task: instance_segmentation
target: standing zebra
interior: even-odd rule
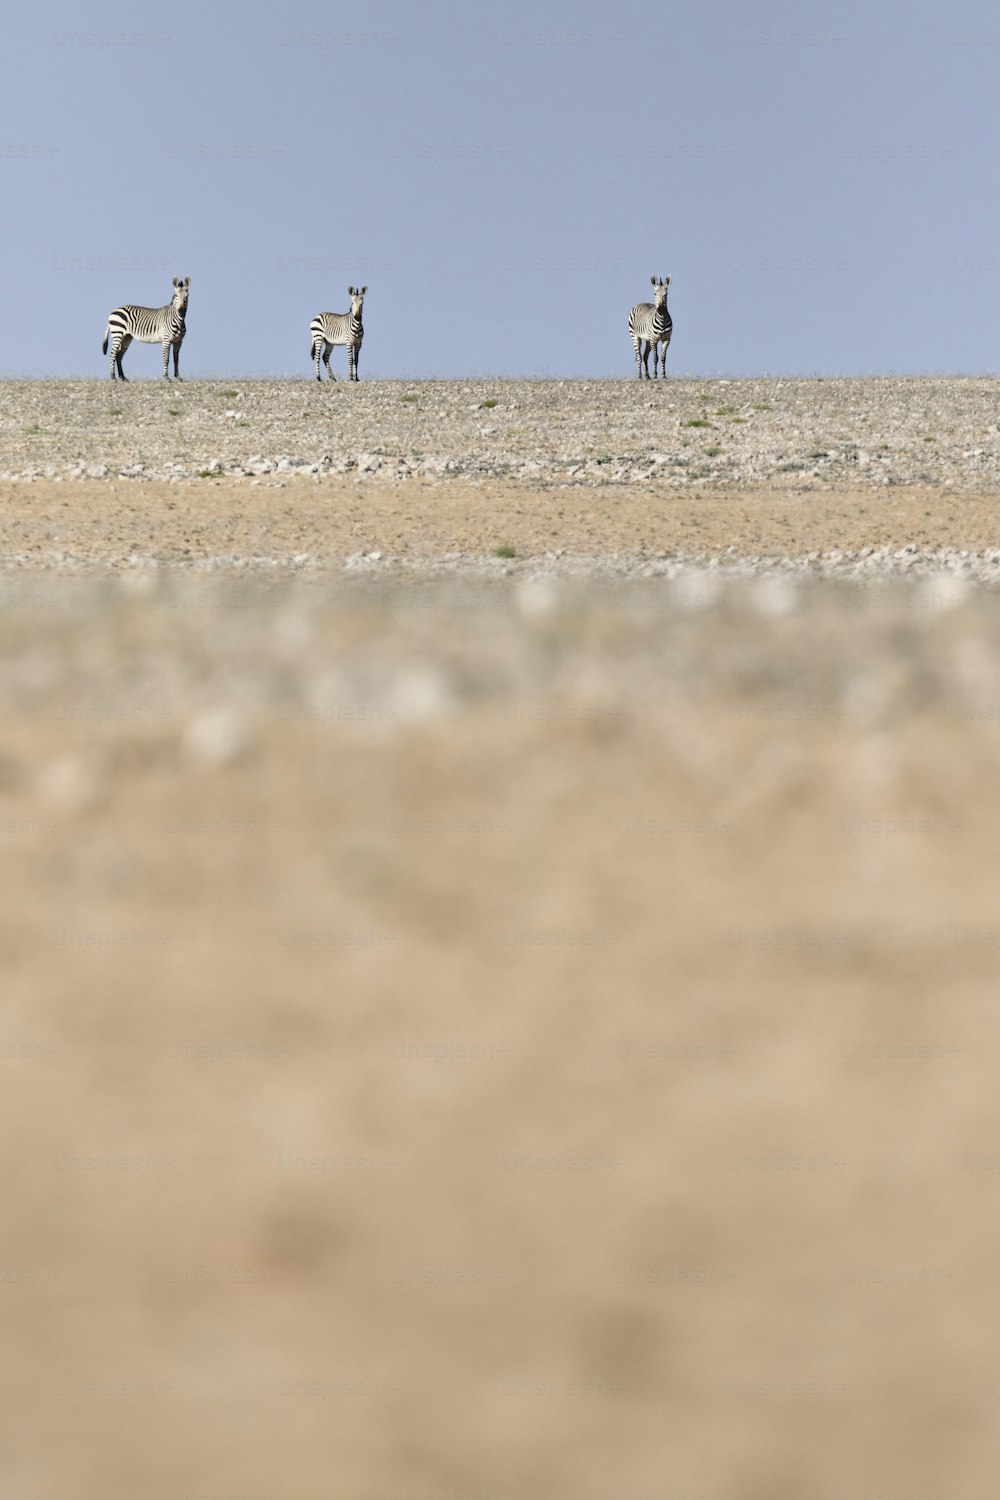
[[[652,347],[654,359],[654,379],[657,375],[659,346],[662,342],[662,377],[666,378],[665,360],[672,333],[672,319],[667,308],[667,293],[672,277],[668,275],[665,280],[651,277],[651,283],[654,289],[655,304],[641,303],[633,307],[629,320],[629,330],[635,350],[638,378],[650,378],[648,368],[649,351]]]
[[[351,312],[342,314],[322,313],[313,318],[310,328],[312,338],[311,357],[315,359],[316,379],[321,380],[320,362],[321,356],[330,379],[336,379],[330,368],[330,352],[335,345],[346,345],[348,349],[349,365],[349,380],[358,381],[358,358],[363,338],[362,309],[367,286],[359,288],[349,286],[348,291],[352,301]]]
[[[163,307],[154,309],[135,305],[124,305],[114,310],[109,316],[103,343],[103,353],[107,354],[110,340],[111,350],[111,380],[119,379],[125,381],[121,359],[134,338],[145,343],[163,343],[163,377],[168,378],[169,350],[173,349],[175,379],[180,380],[178,368],[179,349],[186,332],[185,315],[188,303],[190,276],[183,281],[176,277],[173,280],[174,291],[172,301]]]

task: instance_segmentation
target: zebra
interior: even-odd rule
[[[667,291],[672,279],[669,274],[665,279],[651,277],[651,283],[654,289],[655,304],[641,303],[633,307],[629,320],[629,331],[635,349],[638,378],[649,378],[648,360],[651,347],[654,355],[654,379],[658,368],[662,367],[662,377],[666,378],[665,360],[672,333],[672,319],[667,308]],[[658,362],[659,346],[663,344],[662,359]]]
[[[321,380],[320,362],[321,356],[329,378],[335,380],[329,361],[331,349],[336,345],[346,345],[348,349],[349,365],[349,380],[358,381],[358,359],[364,333],[362,321],[363,300],[368,286],[357,288],[349,285],[348,292],[352,300],[351,312],[342,314],[321,313],[312,320],[310,327],[311,337],[311,356],[315,361],[317,382]]]
[[[133,305],[124,305],[114,310],[109,316],[103,343],[103,353],[107,355],[110,341],[111,351],[111,379],[127,380],[123,372],[122,358],[134,338],[145,343],[162,343],[163,355],[163,377],[168,380],[169,350],[173,350],[175,380],[181,380],[178,369],[179,349],[186,332],[185,315],[188,303],[190,279],[189,275],[183,282],[177,277],[173,278],[173,296],[171,302],[157,309]]]

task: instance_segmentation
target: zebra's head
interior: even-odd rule
[[[367,286],[357,288],[352,285],[348,287],[348,292],[352,300],[351,317],[360,319],[362,314],[363,302],[364,297],[367,291]]]
[[[655,306],[658,311],[666,308],[667,291],[672,279],[669,274],[665,279],[654,276],[651,277],[651,283],[654,289]]]
[[[183,316],[187,309],[189,293],[190,278],[189,276],[183,281],[177,277],[173,278],[173,303],[178,312]]]

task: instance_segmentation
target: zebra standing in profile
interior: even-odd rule
[[[665,360],[672,333],[672,319],[667,308],[667,291],[672,278],[669,274],[665,279],[652,276],[651,283],[654,289],[655,304],[641,303],[633,307],[629,320],[629,330],[635,350],[638,378],[650,378],[648,368],[649,352],[652,347],[654,360],[654,379],[657,375],[659,346],[662,342],[662,377],[666,378]]]
[[[351,312],[342,314],[322,313],[313,318],[310,328],[312,338],[311,357],[315,360],[316,380],[321,380],[320,362],[321,356],[329,378],[335,380],[329,361],[330,353],[334,345],[346,345],[348,349],[349,365],[349,380],[358,381],[358,359],[364,333],[362,319],[363,299],[367,291],[367,286],[359,288],[349,286],[348,291],[352,301]]]
[[[107,355],[110,341],[111,351],[111,380],[119,379],[125,381],[121,359],[134,338],[145,343],[162,343],[163,355],[163,377],[168,378],[169,351],[173,348],[174,378],[180,380],[178,365],[180,346],[186,333],[185,316],[188,303],[190,279],[189,275],[183,282],[177,277],[173,278],[173,300],[163,307],[157,309],[133,305],[124,305],[114,310],[109,316],[103,343],[103,353]]]

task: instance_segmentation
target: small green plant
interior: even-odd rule
[[[768,411],[773,409],[770,404],[755,404],[752,409],[758,411]]]
[[[687,428],[712,428],[714,424],[702,418],[697,418],[683,422],[681,426]]]
[[[820,450],[810,454],[809,457],[812,460],[819,460],[828,458],[830,456],[828,452],[824,450]]]
[[[484,400],[480,404],[480,409],[494,409],[498,404],[498,400],[494,398]]]
[[[723,452],[722,448],[718,446],[709,446],[704,451],[707,456],[712,457],[717,456]]]
[[[505,559],[512,559],[516,557],[516,552],[514,548],[508,544],[504,544],[497,548],[494,555],[498,558]]]
[[[123,409],[119,408],[111,408],[109,414],[112,416],[121,416],[123,413]]]
[[[220,471],[206,469],[198,471],[198,477],[204,479],[221,477],[220,475]]]
[[[400,400],[404,403],[416,403],[417,399],[415,395],[408,394],[401,396]]]
[[[42,433],[43,429],[37,424],[33,424],[25,429],[26,434],[31,435],[37,435]]]
[[[716,412],[717,415],[731,415],[738,409],[733,406],[723,406],[725,407],[718,408]]]
[[[172,409],[168,409],[168,414],[172,417],[178,417],[182,415],[181,409]]]
[[[238,399],[239,393],[235,390],[225,390],[220,393],[221,397],[225,399]]]
[[[936,441],[936,438],[932,436],[924,436],[923,441],[926,442],[932,443]]]
[[[739,417],[734,417],[730,419],[731,424],[737,424],[746,425],[746,419]]]

